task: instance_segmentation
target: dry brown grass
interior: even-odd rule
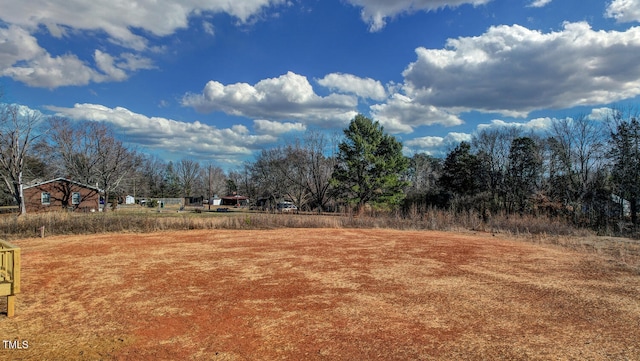
[[[263,229],[286,228],[378,228],[428,230],[472,230],[502,232],[518,234],[582,235],[587,231],[574,229],[558,219],[550,219],[546,217],[520,216],[495,216],[484,222],[476,212],[467,212],[459,214],[435,209],[430,209],[422,213],[403,214],[385,212],[356,215],[346,214],[278,214],[236,211],[227,213],[207,212],[202,213],[166,211],[162,213],[121,211],[104,213],[82,214],[55,212],[28,215],[24,217],[9,215],[0,218],[0,235],[7,239],[35,236],[43,225],[48,234],[91,234],[109,232],[150,232],[168,230],[199,229]]]
[[[0,338],[28,340],[28,350],[0,350],[0,358],[34,360],[380,360],[640,360],[640,275],[601,254],[578,252],[553,245],[514,241],[491,233],[340,229],[288,229],[264,230],[203,230],[138,234],[105,234],[86,236],[62,236],[14,240],[23,251],[23,292],[17,298],[16,318],[0,317]]]
[[[227,213],[207,212],[200,213],[186,212],[138,212],[122,211],[105,213],[79,214],[63,212],[55,212],[32,214],[22,217],[7,215],[0,218],[0,235],[5,239],[23,238],[38,235],[40,227],[44,226],[47,235],[77,234],[93,234],[109,232],[151,232],[169,230],[202,229],[263,229],[286,228],[377,228],[427,230],[472,230],[502,232],[513,234],[572,234],[577,231],[557,222],[544,218],[496,217],[487,223],[482,221],[477,214],[472,212],[457,215],[449,212],[433,209],[418,215],[403,215],[396,213],[373,213],[356,216],[349,214],[282,214],[236,211]]]
[[[21,218],[10,216],[0,217],[0,237],[7,240],[38,236],[40,232],[40,227],[45,226],[45,236],[82,234],[121,233],[146,233],[177,230],[258,230],[288,228],[346,228],[415,230],[468,231],[489,232],[536,243],[552,244],[586,252],[601,254],[632,267],[640,271],[640,241],[625,238],[599,237],[589,230],[573,228],[561,220],[545,217],[506,215],[489,217],[485,222],[475,211],[458,214],[431,208],[420,212],[413,211],[407,214],[391,213],[374,213],[358,215],[319,214],[277,214],[239,211],[235,210],[228,213],[206,212],[200,213],[186,212],[182,213],[166,210],[162,213],[142,208],[139,212],[123,211],[91,214],[57,213],[31,214]]]

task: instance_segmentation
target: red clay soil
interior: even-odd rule
[[[11,349],[0,343],[0,359],[25,360],[640,360],[640,274],[596,255],[479,234],[378,230],[310,229],[281,229],[264,231],[192,231],[145,234],[113,234],[26,239],[13,242],[22,248],[22,293],[17,296],[15,318],[0,315],[0,339],[25,341],[29,348]]]

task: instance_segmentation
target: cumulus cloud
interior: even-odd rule
[[[94,54],[94,58],[96,62],[98,68],[103,72],[109,77],[114,80],[119,81],[125,80],[127,78],[127,74],[124,70],[120,68],[115,65],[115,59],[110,55],[102,52],[97,49]]]
[[[592,109],[591,113],[587,115],[587,119],[599,121],[605,120],[612,116],[615,111],[611,108],[603,107],[601,108],[596,108]]]
[[[395,92],[385,103],[372,105],[371,110],[373,118],[386,128],[384,129],[391,133],[412,133],[415,127],[433,125],[438,124],[446,126],[453,126],[463,124],[463,121],[456,115],[430,105],[418,103],[409,97]]]
[[[0,109],[5,109],[5,107],[10,108],[15,111],[18,117],[23,118],[28,118],[36,120],[41,120],[47,117],[39,110],[33,109],[27,106],[20,104],[12,103],[14,104],[2,103],[0,101]]]
[[[361,98],[366,98],[376,100],[384,100],[386,97],[386,91],[381,82],[370,78],[361,78],[350,74],[332,73],[317,81],[319,84],[336,92],[354,94]]]
[[[0,28],[0,68],[5,68],[10,66],[21,60],[34,58],[41,55],[43,49],[38,45],[37,40],[26,31],[16,26],[10,26],[7,28]]]
[[[182,100],[182,104],[193,108],[200,112],[206,113],[220,111],[233,115],[242,116],[257,119],[296,120],[305,124],[314,124],[324,126],[343,126],[356,115],[357,98],[349,95],[333,94],[323,97],[317,95],[306,77],[289,72],[281,77],[265,79],[253,85],[245,83],[238,83],[226,85],[216,81],[209,81],[206,85],[201,94],[186,94]]]
[[[613,0],[608,6],[605,13],[606,17],[612,18],[621,23],[628,22],[640,22],[640,0]]]
[[[483,131],[500,129],[505,128],[511,128],[517,130],[519,134],[525,135],[534,133],[545,137],[553,128],[554,123],[558,122],[559,118],[541,117],[519,122],[513,121],[507,121],[500,119],[495,119],[488,123],[482,123],[478,124],[472,134],[452,132],[443,137],[437,136],[427,136],[414,138],[403,142],[405,155],[410,155],[423,152],[434,156],[444,156],[462,141],[471,142],[473,135]],[[586,115],[586,119],[597,122],[604,121],[610,116],[614,110],[606,107],[593,108],[590,113]],[[568,121],[573,121],[569,117]]]
[[[0,0],[2,10],[0,14],[0,25],[5,24],[8,28],[0,28],[0,76],[6,76],[35,87],[55,88],[60,86],[83,85],[93,82],[118,81],[126,80],[133,71],[153,68],[150,60],[137,54],[127,53],[117,56],[96,50],[94,56],[95,64],[91,65],[70,53],[58,56],[51,56],[48,51],[39,46],[34,34],[44,28],[54,37],[61,38],[83,31],[106,34],[112,43],[140,52],[155,49],[149,46],[148,35],[166,36],[188,26],[190,16],[205,13],[226,13],[245,23],[261,13],[265,8],[286,3],[286,0],[252,0],[240,1],[218,0],[154,0],[122,1],[99,0],[85,1],[80,5],[61,0],[32,0],[10,1]],[[207,33],[214,35],[214,25],[207,22],[202,26]]]
[[[541,118],[537,118],[524,122],[507,122],[503,120],[497,119],[492,120],[490,124],[479,124],[476,129],[479,131],[487,129],[501,128],[508,127],[513,128],[517,128],[526,133],[530,132],[539,133],[543,133],[550,129],[555,119],[547,117],[543,117]]]
[[[145,115],[136,113],[122,107],[110,108],[101,105],[91,104],[76,104],[73,108],[53,107],[47,107],[59,116],[63,116],[76,120],[84,120],[107,123],[116,127],[126,136],[128,141],[144,147],[150,149],[205,158],[213,158],[225,161],[232,162],[236,159],[250,155],[252,151],[267,143],[277,142],[277,137],[270,134],[255,135],[250,133],[249,129],[243,125],[235,125],[229,128],[222,129],[196,121],[191,123],[158,117],[149,117]]]
[[[361,15],[362,19],[369,24],[369,30],[373,32],[381,30],[386,24],[388,18],[392,18],[403,13],[410,13],[418,11],[433,11],[447,7],[454,8],[466,4],[470,4],[475,6],[485,4],[492,0],[398,0],[392,1],[370,0],[347,0],[348,3],[362,8]]]
[[[40,47],[36,39],[22,28],[15,26],[10,26],[6,28],[0,28],[0,75],[7,76],[32,86],[54,88],[60,85],[86,84],[99,74],[89,67],[73,55],[65,55],[54,57]]]
[[[262,134],[279,135],[290,132],[301,132],[306,130],[306,126],[303,124],[298,122],[294,123],[286,122],[278,122],[260,119],[254,121],[254,128],[257,133]]]
[[[132,71],[154,67],[149,59],[128,53],[116,57],[96,49],[94,59],[97,69],[82,61],[75,55],[69,54],[53,57],[44,49],[40,46],[35,38],[25,30],[16,26],[10,26],[6,28],[0,28],[0,75],[9,77],[33,87],[57,88],[61,86],[80,85],[85,85],[91,82],[120,81],[126,80]]]
[[[444,156],[449,149],[454,147],[463,141],[470,142],[472,138],[472,134],[452,132],[443,137],[435,136],[430,136],[420,137],[405,141],[403,144],[406,149],[404,150],[405,154],[425,153],[434,156]]]
[[[448,40],[446,49],[417,48],[417,60],[409,65],[404,72],[406,93],[420,103],[462,111],[474,109],[489,112],[497,112],[511,116],[526,116],[531,110],[547,108],[559,109],[582,105],[591,105],[609,103],[631,98],[640,94],[640,63],[637,55],[640,51],[640,27],[632,27],[625,31],[595,31],[585,22],[566,23],[561,31],[546,33],[528,29],[519,25],[491,27],[486,33],[476,37],[464,37]]]
[[[172,34],[178,29],[187,27],[190,15],[206,12],[229,14],[244,23],[267,7],[285,3],[285,0],[246,0],[240,1],[218,0],[152,0],[122,1],[100,0],[85,1],[80,5],[74,5],[66,0],[22,0],[18,1],[2,1],[2,12],[0,12],[0,19],[6,23],[18,25],[27,29],[36,29],[43,24],[53,36],[61,37],[66,35],[65,28],[80,30],[103,31],[108,34],[113,42],[137,50],[145,50],[148,42],[146,38],[133,32],[132,29],[140,29],[157,36],[164,36]]]

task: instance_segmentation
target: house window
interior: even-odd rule
[[[41,194],[41,203],[44,205],[49,205],[50,203],[50,193],[44,192],[42,193]]]
[[[77,205],[80,204],[81,198],[81,196],[79,192],[75,192],[73,193],[72,194],[72,203],[73,205]]]

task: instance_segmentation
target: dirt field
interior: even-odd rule
[[[640,274],[598,255],[479,234],[377,230],[314,229],[284,229],[265,231],[196,231],[167,233],[53,237],[15,241],[22,249],[23,292],[17,296],[16,316],[10,319],[0,314],[0,339],[26,341],[29,348],[9,350],[0,343],[0,359],[24,360],[640,360]]]

